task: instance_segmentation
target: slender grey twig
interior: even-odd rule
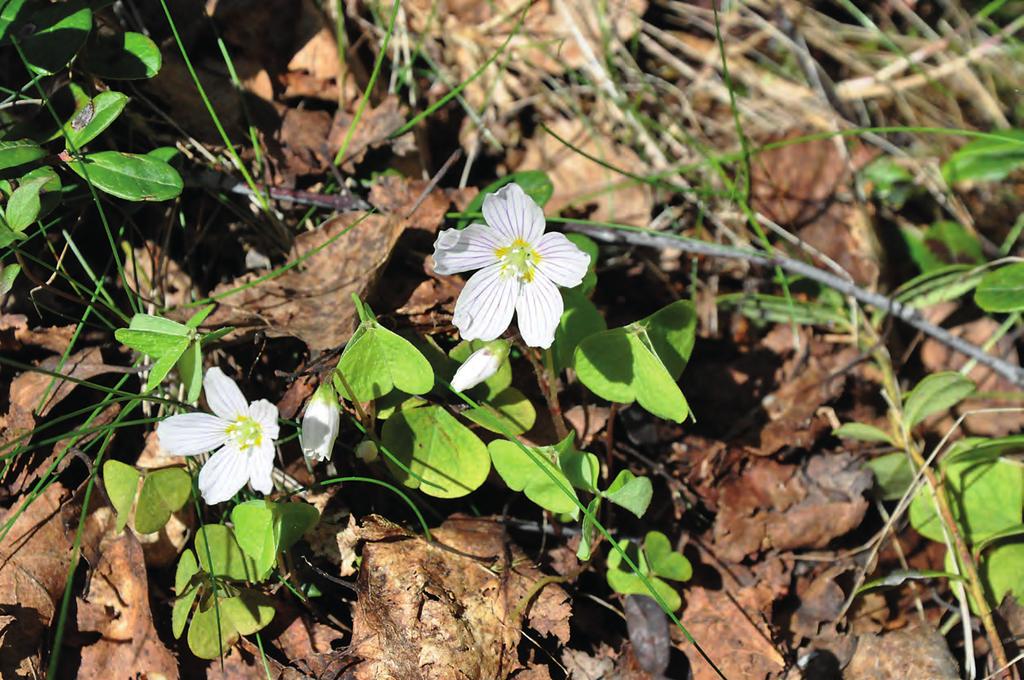
[[[694,254],[720,258],[738,259],[770,267],[777,267],[827,286],[862,303],[883,311],[899,319],[950,348],[972,359],[1001,375],[1020,387],[1024,387],[1024,369],[987,353],[979,347],[926,320],[916,308],[881,294],[866,290],[838,276],[801,261],[749,249],[721,245],[665,233],[654,234],[639,230],[601,227],[568,222],[564,228],[607,243],[625,243],[656,248],[675,248]]]

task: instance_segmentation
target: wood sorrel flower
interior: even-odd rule
[[[545,220],[542,209],[517,184],[512,183],[485,197],[482,210],[487,225],[473,224],[461,230],[448,229],[441,232],[435,241],[434,268],[437,273],[447,275],[479,269],[468,281],[457,301],[453,321],[464,339],[493,340],[505,332],[516,312],[520,334],[528,346],[547,348],[552,344],[555,330],[564,309],[558,286],[573,287],[581,283],[591,258],[560,233],[545,233]]]
[[[485,345],[471,354],[458,368],[451,382],[452,388],[457,391],[465,391],[485,381],[495,374],[509,354],[510,347],[508,341],[496,340]]]
[[[324,381],[315,391],[308,404],[302,421],[300,439],[302,450],[306,457],[318,462],[329,458],[339,432],[340,424],[340,411],[337,397],[329,381]]]
[[[237,385],[217,367],[212,367],[204,375],[203,386],[208,404],[213,413],[188,413],[171,416],[159,423],[156,430],[161,446],[171,454],[189,456],[217,449],[213,456],[204,464],[199,474],[198,485],[205,501],[210,505],[229,500],[248,482],[257,491],[268,495],[273,489],[271,476],[276,442],[279,432],[277,406],[263,399],[248,403]]]

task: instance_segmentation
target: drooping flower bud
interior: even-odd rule
[[[306,411],[302,419],[300,441],[304,455],[316,462],[327,460],[330,456],[340,429],[340,411],[337,398],[329,381],[324,381],[318,388],[307,405]]]
[[[365,463],[370,463],[377,459],[378,455],[378,449],[375,443],[369,439],[364,439],[355,447],[355,456]]]
[[[503,340],[494,340],[486,344],[480,349],[472,353],[458,369],[451,382],[452,388],[458,391],[465,391],[485,381],[496,373],[508,355],[510,347],[508,342]]]

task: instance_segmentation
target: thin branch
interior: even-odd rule
[[[617,228],[606,228],[567,222],[565,229],[583,234],[607,243],[625,243],[656,248],[675,248],[693,254],[712,257],[742,260],[770,267],[778,267],[788,272],[802,276],[829,287],[864,304],[882,310],[954,350],[1001,375],[1020,387],[1024,387],[1024,369],[987,353],[979,347],[926,320],[916,308],[881,294],[866,290],[834,274],[822,270],[810,264],[782,256],[741,248],[721,245],[669,234],[655,234]]]

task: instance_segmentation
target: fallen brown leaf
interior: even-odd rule
[[[960,677],[956,663],[943,636],[931,629],[915,628],[894,631],[880,635],[866,635],[858,638],[857,649],[843,674],[843,680],[916,680],[922,678],[933,680],[954,680]]]
[[[76,325],[29,329],[27,316],[20,314],[2,314],[0,318],[0,350],[13,353],[23,346],[40,347],[57,354],[63,354],[69,345],[76,329]]]
[[[45,416],[77,386],[76,382],[59,378],[36,371],[26,371],[15,378],[10,387],[10,401],[21,408]],[[87,380],[98,375],[113,372],[126,373],[125,367],[105,364],[99,347],[89,347],[78,351],[69,356],[58,371],[61,357],[50,357],[38,364],[41,369],[79,380]]]

